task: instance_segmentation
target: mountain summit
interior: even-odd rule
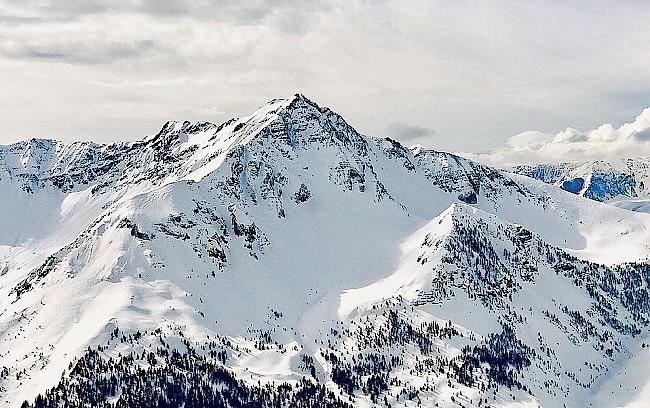
[[[41,407],[358,406],[596,406],[621,404],[644,396],[638,393],[648,377],[639,374],[632,361],[644,361],[650,316],[649,269],[650,216],[587,199],[533,179],[491,168],[452,154],[402,145],[399,141],[361,135],[338,114],[299,95],[271,101],[251,115],[216,123],[167,122],[158,133],[135,142],[111,144],[33,140],[0,147],[0,401],[7,406]]]

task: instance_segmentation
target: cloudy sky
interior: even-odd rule
[[[135,139],[155,132],[170,118],[218,122],[251,112],[268,100],[299,92],[339,112],[362,133],[378,136],[390,135],[407,143],[469,153],[483,161],[501,163],[650,154],[650,111],[634,120],[650,102],[650,3],[641,1],[578,1],[574,2],[492,1],[334,1],[263,0],[241,1],[212,0],[0,0],[0,144],[32,137],[46,137],[68,140],[89,139],[103,142]],[[618,130],[626,121],[635,123]]]

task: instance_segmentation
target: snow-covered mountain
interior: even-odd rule
[[[567,191],[600,201],[625,198],[650,197],[650,158],[634,158],[611,161],[570,162],[555,164],[523,165],[513,167],[511,171],[521,174],[558,186]]]
[[[650,374],[645,367],[650,309],[650,214],[628,211],[578,196],[525,176],[503,172],[451,154],[420,148],[410,149],[391,139],[376,139],[359,134],[341,116],[299,95],[271,101],[252,115],[217,124],[168,122],[158,134],[138,142],[107,145],[36,140],[0,147],[0,400],[6,406],[44,407],[219,406],[376,406],[511,407],[613,406],[643,401]]]

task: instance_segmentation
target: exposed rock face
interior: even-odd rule
[[[531,177],[547,183],[556,185],[567,191],[598,201],[607,201],[615,198],[628,197],[648,197],[648,193],[650,173],[650,158],[636,158],[613,162],[597,161],[580,163],[574,162],[556,164],[524,165],[512,168],[513,172]]]

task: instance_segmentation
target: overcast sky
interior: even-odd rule
[[[615,128],[632,121],[650,104],[650,2],[620,1],[547,2],[511,1],[344,1],[106,0],[0,0],[0,144],[35,136],[68,140],[89,139],[103,142],[136,139],[155,132],[169,119],[220,121],[250,113],[270,99],[300,93],[339,112],[363,134],[392,137],[438,149],[465,152],[495,151],[480,158],[497,162],[556,159],[558,151],[537,157],[529,152],[571,126],[588,135],[587,130],[608,122]],[[565,159],[624,153],[605,144],[605,148],[583,145],[579,156],[567,151]],[[504,147],[512,151],[513,143],[528,154],[503,158]],[[644,153],[648,142],[637,135],[626,136],[639,142]],[[512,137],[529,129],[542,132],[534,135]]]

